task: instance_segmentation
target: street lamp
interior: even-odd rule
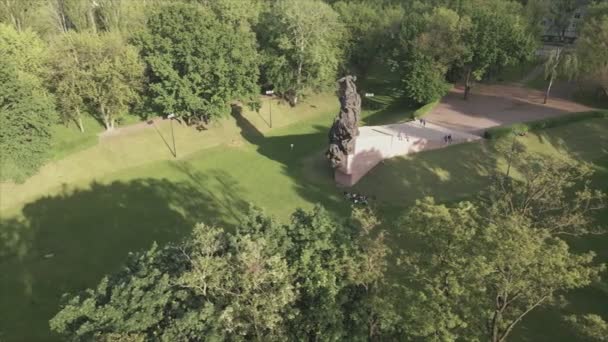
[[[269,115],[270,119],[269,120],[269,127],[272,128],[272,112],[271,107],[272,101],[272,97],[270,97],[269,102]],[[274,91],[272,90],[268,90],[264,93],[268,96],[272,96],[274,93]]]
[[[173,149],[173,154],[175,159],[177,156],[175,140],[173,126],[172,121],[173,123],[173,118],[175,118],[175,114],[174,113],[170,113],[167,117],[170,121],[171,131],[172,135]]]

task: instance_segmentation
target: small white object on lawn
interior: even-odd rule
[[[293,150],[294,146],[294,145],[292,142],[290,145],[290,149]]]

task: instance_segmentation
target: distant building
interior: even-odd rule
[[[568,26],[562,36],[561,29],[557,27],[552,20],[547,18],[542,20],[543,31],[542,40],[545,42],[568,43],[573,43],[578,37],[581,25],[583,24],[587,6],[585,5],[585,1],[580,1],[581,4],[573,13]]]

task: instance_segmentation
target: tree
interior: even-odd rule
[[[490,69],[497,67],[511,65],[522,60],[529,58],[534,50],[534,41],[528,30],[528,26],[521,16],[521,6],[513,2],[498,0],[490,1],[475,1],[467,2],[462,14],[471,17],[471,28],[464,36],[466,51],[463,56],[455,65],[462,68],[465,87],[463,98],[467,99],[474,81],[480,81]]]
[[[144,58],[148,65],[150,80],[149,86],[153,101],[165,113],[174,113],[192,124],[221,116],[228,111],[230,101],[241,99],[251,99],[257,90],[258,68],[258,61],[253,33],[237,29],[232,23],[219,21],[210,9],[196,5],[175,4],[164,6],[148,19],[146,33],[138,39]]]
[[[573,163],[557,159],[551,159],[523,151],[515,153],[512,163],[522,179],[518,181],[499,175],[495,176],[495,180],[489,188],[484,197],[493,218],[504,220],[510,217],[522,217],[526,219],[529,226],[535,229],[544,230],[554,236],[578,236],[590,234],[603,234],[608,227],[603,227],[596,222],[594,214],[605,209],[607,197],[605,193],[591,188],[590,180],[594,173],[594,169],[590,166],[583,163]]]
[[[550,0],[527,0],[524,6],[525,15],[527,19],[529,24],[532,28],[535,33],[535,36],[540,37],[546,29],[542,22],[549,19],[549,4]]]
[[[280,224],[258,210],[252,210],[233,233],[201,224],[197,225],[188,239],[181,243],[160,248],[155,245],[149,251],[132,256],[122,272],[102,280],[96,288],[66,300],[61,310],[50,322],[51,329],[73,340],[109,340],[125,338],[137,341],[154,339],[180,341],[207,339],[212,340],[235,340],[280,341],[314,337],[325,340],[336,339],[360,339],[370,334],[368,322],[373,325],[372,335],[381,332],[379,322],[388,324],[385,315],[368,316],[378,311],[387,312],[384,308],[370,300],[375,297],[364,294],[383,278],[385,266],[383,240],[362,238],[371,244],[359,244],[359,234],[366,235],[372,228],[365,232],[352,231],[350,223],[338,224],[319,207],[309,212],[295,211],[289,224]]]
[[[26,29],[19,31],[5,24],[0,24],[0,52],[13,63],[19,72],[26,73],[36,78],[40,81],[47,76],[49,72],[47,63],[48,55],[47,51],[48,47],[32,30]]]
[[[319,0],[287,0],[274,2],[264,14],[257,28],[257,32],[264,60],[262,67],[263,77],[274,86],[275,91],[285,97],[292,105],[296,105],[301,94],[309,90],[321,89],[335,82],[342,52],[341,40],[343,33],[343,26],[339,21],[337,13],[327,4]]]
[[[69,33],[60,37],[57,43],[53,45],[53,65],[54,73],[51,78],[54,89],[58,96],[60,107],[64,120],[74,120],[83,131],[81,116],[84,109],[102,122],[108,131],[114,129],[116,121],[129,110],[131,106],[139,101],[143,78],[144,66],[136,49],[130,45],[117,33],[92,34],[86,33]]]
[[[446,94],[452,86],[445,80],[447,67],[437,63],[430,58],[418,52],[410,61],[406,62],[405,67],[406,73],[402,81],[403,82],[407,97],[416,103],[421,104],[426,104],[438,100]]]
[[[345,41],[344,52],[344,69],[351,70],[359,76],[365,76],[374,61],[389,56],[393,41],[392,36],[396,35],[395,28],[399,27],[398,23],[400,22],[404,15],[402,6],[380,6],[376,3],[364,2],[354,2],[340,1],[333,4],[332,6],[338,14],[346,29],[343,40]]]
[[[484,216],[484,209],[470,202],[462,202],[453,207],[436,204],[428,198],[418,202],[405,216],[399,227],[409,241],[415,241],[415,248],[403,254],[404,275],[411,290],[407,293],[409,305],[404,309],[409,335],[420,338],[451,341],[459,339],[475,340],[484,339],[494,342],[505,341],[515,327],[535,308],[551,303],[556,293],[584,286],[596,279],[603,268],[594,265],[592,253],[578,255],[570,252],[565,242],[543,230],[533,228],[524,216],[514,216],[504,219],[488,221]]]
[[[463,37],[470,28],[470,20],[466,17],[461,17],[453,10],[442,7],[436,7],[430,13],[426,13],[420,18],[411,18],[410,22],[419,29],[404,28],[403,41],[404,56],[402,58],[403,83],[405,88],[407,97],[420,104],[425,104],[439,99],[449,91],[450,85],[446,80],[446,75],[451,65],[461,58],[466,51],[463,42]],[[407,38],[408,33],[413,36]]]
[[[603,342],[608,341],[608,322],[604,321],[599,315],[591,314],[579,316],[568,316],[566,320],[579,332],[579,334],[589,339],[594,341]]]
[[[543,103],[546,104],[548,100],[551,88],[553,84],[554,80],[562,76],[566,77],[570,80],[576,75],[579,69],[578,60],[574,54],[561,47],[557,47],[551,51],[547,60],[545,61],[544,68],[545,79],[549,81],[545,94]]]
[[[2,85],[0,92],[0,148],[2,155],[2,171],[0,175],[0,179],[4,181],[9,180],[23,181],[26,177],[32,175],[43,163],[47,158],[52,136],[51,126],[55,122],[54,99],[43,89],[41,77],[45,72],[43,50],[43,45],[33,32],[26,30],[20,33],[8,26],[0,23],[0,81]]]
[[[57,97],[57,102],[63,123],[66,124],[71,121],[76,123],[81,132],[85,130],[82,119],[82,114],[87,108],[87,90],[93,86],[89,83],[93,80],[88,76],[87,69],[93,66],[85,66],[86,60],[91,57],[85,55],[84,46],[80,45],[82,36],[71,33],[61,37],[52,47],[51,56],[51,63],[53,72],[50,78],[52,88]]]
[[[588,13],[585,18],[585,22],[580,32],[576,47],[576,53],[579,60],[582,74],[587,78],[597,84],[602,91],[604,96],[608,96],[608,3],[604,2],[589,7]]]
[[[23,31],[31,25],[31,21],[36,12],[36,6],[40,4],[38,0],[0,0],[0,22],[9,24],[17,31]]]
[[[354,293],[355,299],[349,300],[353,304],[351,316],[350,336],[351,340],[366,336],[368,341],[372,341],[383,337],[392,338],[397,336],[397,328],[402,324],[402,320],[398,313],[397,302],[398,304],[399,293],[385,275],[389,267],[388,256],[392,253],[385,241],[387,233],[380,228],[382,223],[375,208],[369,207],[355,207],[352,211],[350,224],[354,232],[359,232],[355,236],[359,250],[356,270],[353,276],[353,280],[359,290]]]

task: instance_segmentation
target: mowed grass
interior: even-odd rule
[[[270,100],[266,99],[259,113],[243,109],[243,116],[228,117],[209,130],[201,132],[179,125],[174,125],[178,158],[173,158],[170,125],[164,120],[154,126],[144,125],[129,127],[129,133],[101,137],[96,145],[67,154],[65,158],[52,162],[23,184],[0,184],[0,304],[0,341],[36,341],[59,340],[48,330],[48,320],[58,311],[61,295],[67,292],[73,293],[96,285],[104,275],[119,270],[129,253],[149,248],[154,241],[163,244],[183,238],[197,221],[232,228],[242,218],[251,202],[283,221],[297,207],[309,208],[319,202],[337,216],[345,217],[349,211],[349,205],[342,197],[342,189],[336,187],[323,155],[327,142],[327,133],[339,106],[333,93],[310,96],[299,107],[291,108],[276,101],[272,102],[273,125],[270,129]],[[418,198],[429,194],[445,202],[471,198],[487,184],[487,175],[505,166],[504,159],[497,155],[494,143],[483,142],[459,145],[389,161],[375,168],[354,190],[376,196],[381,210],[390,218],[397,217]],[[608,148],[608,120],[593,120],[532,134],[520,140],[526,147],[548,155],[593,162],[598,170],[596,184],[607,190]],[[362,116],[367,125],[406,120],[411,114],[411,108],[400,103],[398,89],[389,82],[371,79],[363,86],[375,93]],[[581,291],[578,311],[585,312],[601,306],[608,307],[605,285]],[[552,333],[543,321],[535,320],[521,329],[522,339]],[[601,249],[607,245],[602,236],[572,242],[580,249]],[[557,316],[550,324],[561,324]],[[553,317],[552,312],[540,318]],[[608,260],[605,252],[599,257]]]

